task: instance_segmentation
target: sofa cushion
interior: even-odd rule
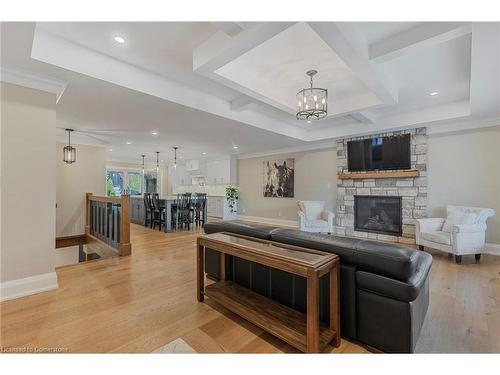
[[[418,296],[426,280],[432,264],[432,255],[422,252],[421,251],[418,261],[417,268],[414,274],[406,281],[395,280],[391,278],[363,271],[356,271],[356,281],[357,287],[377,294],[396,299],[409,302],[415,300]]]
[[[449,232],[441,231],[429,231],[425,232],[421,232],[420,234],[421,238],[428,241],[447,245],[451,245],[451,236]]]
[[[276,229],[271,234],[271,240],[298,246],[305,247],[338,254],[342,263],[347,263],[357,266],[359,269],[395,278],[399,280],[406,281],[415,273],[420,252],[414,249],[394,244],[323,234],[311,233],[290,229]]]
[[[255,224],[251,224],[247,222],[236,220],[233,221],[222,221],[218,222],[208,223],[204,225],[204,230],[206,234],[221,232],[229,232],[247,236],[256,237],[256,238],[270,240],[272,231],[279,227],[274,226]]]

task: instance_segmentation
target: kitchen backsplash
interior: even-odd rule
[[[195,193],[193,192],[205,193],[210,196],[225,196],[225,189],[226,185],[217,184],[219,185],[207,185],[203,186],[195,185],[183,185],[179,186],[174,190],[173,194],[190,192]]]

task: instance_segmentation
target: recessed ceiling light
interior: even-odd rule
[[[125,39],[123,37],[119,36],[115,36],[114,39],[115,42],[120,44],[124,44],[125,43]]]
[[[238,146],[234,145],[233,144],[233,149],[238,149]]]
[[[432,93],[431,91],[430,96],[435,96],[439,94],[439,92],[435,91],[433,92]]]
[[[151,134],[155,136],[159,134],[157,131],[152,131]]]
[[[126,143],[127,145],[131,145],[133,143],[131,141],[127,141]]]
[[[112,150],[114,149],[109,149],[110,152],[114,151]]]
[[[206,155],[206,152],[202,152],[202,155]]]
[[[309,124],[312,122],[309,120],[306,122]]]

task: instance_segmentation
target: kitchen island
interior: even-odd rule
[[[207,202],[205,209],[204,217],[208,219],[210,217],[218,219],[229,219],[228,213],[229,211],[225,197],[219,196],[207,196]],[[143,196],[131,196],[131,222],[140,225],[145,225],[145,212]],[[169,196],[167,197],[160,198],[160,205],[165,208],[165,221],[164,232],[172,232],[172,221],[171,208],[175,201],[177,196]]]

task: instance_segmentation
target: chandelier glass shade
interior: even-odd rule
[[[313,85],[313,76],[318,72],[315,70],[311,70],[306,73],[310,78],[310,87],[303,89],[297,93],[297,112],[296,116],[297,120],[318,120],[327,116],[328,98],[328,93],[326,88],[315,88]]]
[[[63,161],[68,164],[71,164],[76,162],[76,150],[75,148],[71,146],[71,141],[70,136],[73,129],[66,129],[67,132],[68,130],[68,145],[63,148]]]

